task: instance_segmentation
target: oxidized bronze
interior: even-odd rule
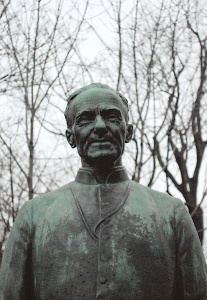
[[[125,143],[130,141],[133,132],[132,127],[128,122],[127,100],[119,93],[102,84],[92,84],[75,92],[70,96],[65,114],[68,127],[66,133],[69,144],[74,148],[76,147],[83,163],[74,181],[53,192],[35,198],[25,204],[18,215],[7,242],[1,269],[0,284],[2,300],[18,299],[65,300],[97,299],[126,300],[152,300],[207,299],[207,275],[206,266],[198,236],[190,216],[182,201],[152,190],[130,180],[122,164],[122,157]]]

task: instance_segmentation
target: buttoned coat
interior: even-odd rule
[[[47,300],[79,300],[84,299],[139,300],[173,300],[186,299],[190,300],[207,299],[207,277],[206,268],[198,236],[186,207],[182,202],[163,193],[154,191],[128,179],[126,172],[123,168],[118,168],[109,175],[104,184],[98,184],[94,173],[90,170],[80,169],[75,181],[68,184],[54,192],[48,193],[26,202],[17,217],[7,242],[1,269],[0,282],[1,300],[30,300],[34,299]]]

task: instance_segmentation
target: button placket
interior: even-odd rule
[[[96,299],[107,299],[108,295],[114,295],[114,287],[117,285],[115,280],[117,265],[116,267],[117,258],[114,250],[116,239],[116,221],[113,220],[116,219],[116,215],[122,207],[127,199],[129,191],[129,183],[126,183],[119,186],[119,188],[115,188],[115,186],[109,184],[101,185],[99,186],[100,206],[100,220],[97,226],[99,229],[99,245],[98,268],[97,284],[96,295]]]
[[[100,238],[101,236],[99,243],[100,243],[99,256],[99,267],[100,265],[99,271],[100,269],[99,278],[99,282],[103,285],[107,283],[110,272],[110,256],[111,258],[110,251],[110,246],[111,240],[110,242],[110,237],[107,226],[103,222],[100,227]]]
[[[106,290],[109,283],[111,263],[110,264],[111,256],[111,248],[110,227],[110,222],[111,218],[107,217],[100,225],[100,232],[99,247],[98,272],[97,293],[97,297],[98,297]],[[108,215],[110,209],[109,200],[107,197],[109,195],[107,186],[104,186],[100,187],[100,211],[101,219]]]

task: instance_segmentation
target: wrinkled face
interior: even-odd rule
[[[74,99],[71,103],[70,111],[71,127],[71,133],[77,147],[78,152],[82,159],[82,161],[90,165],[95,165],[101,163],[107,162],[107,164],[111,164],[118,160],[121,156],[123,154],[125,142],[128,142],[128,136],[129,136],[127,120],[127,108],[122,99],[114,92],[106,89],[97,88],[83,92]]]

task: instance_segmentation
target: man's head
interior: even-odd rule
[[[98,83],[93,83],[74,92],[69,98],[65,113],[67,125],[66,136],[69,143],[73,148],[77,147],[78,152],[81,157],[83,165],[87,165],[97,167],[103,166],[110,167],[121,164],[121,159],[124,149],[124,144],[130,141],[133,132],[132,125],[128,124],[128,104],[126,98],[108,86]]]

